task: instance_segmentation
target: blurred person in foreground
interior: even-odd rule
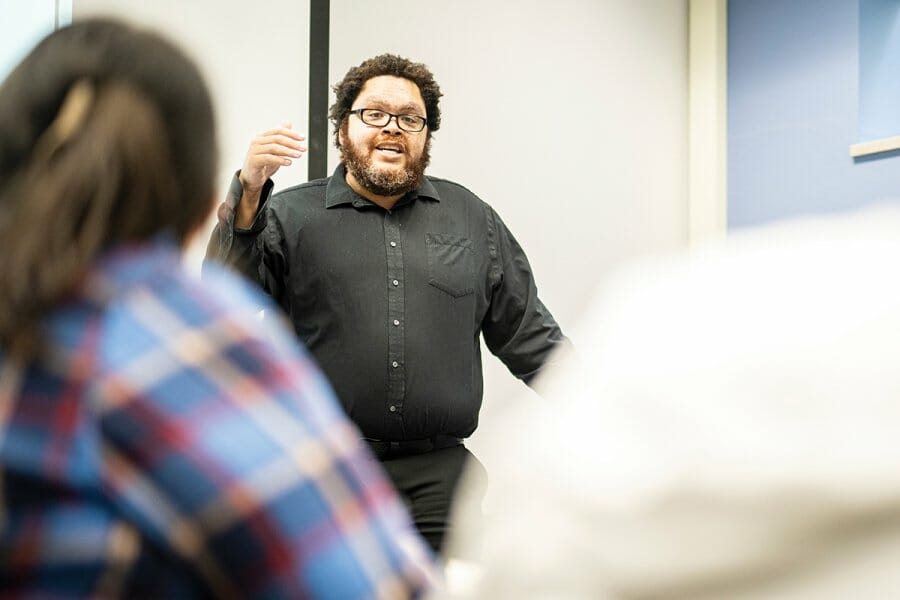
[[[465,529],[476,501],[464,491],[460,496],[459,533],[450,546],[472,561],[465,580],[452,582],[460,597],[490,598],[797,599],[801,600],[900,597],[900,333],[900,209],[883,208],[853,216],[772,226],[682,255],[633,265],[604,286],[581,326],[573,331],[580,356],[548,377],[541,392],[553,404],[535,406],[504,421],[504,431],[483,432],[492,445],[484,453],[497,467],[487,496],[500,510],[487,510],[484,532]]]
[[[337,403],[328,385],[282,322],[258,320],[259,292],[226,273],[211,271],[201,285],[181,265],[181,249],[213,207],[216,144],[211,100],[197,69],[178,49],[156,35],[107,20],[88,20],[57,31],[41,42],[0,87],[0,587],[4,594],[44,597],[237,597],[406,598],[419,592],[431,578],[429,555],[389,483]]]

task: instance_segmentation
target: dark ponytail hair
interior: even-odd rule
[[[100,252],[118,243],[141,241],[167,230],[181,244],[206,217],[211,206],[216,163],[216,144],[211,99],[198,71],[182,52],[160,37],[110,20],[89,20],[55,32],[39,44],[0,87],[0,344],[10,352],[27,357],[37,349],[39,321],[68,294]]]

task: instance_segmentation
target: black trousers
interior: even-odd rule
[[[439,554],[445,538],[450,528],[449,517],[451,504],[464,467],[472,463],[470,480],[482,496],[486,488],[486,475],[481,463],[462,445],[419,454],[383,459],[381,463],[408,509],[419,532],[435,552]]]

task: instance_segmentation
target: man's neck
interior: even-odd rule
[[[375,194],[364,188],[353,175],[349,170],[346,173],[346,180],[351,189],[360,196],[389,211],[405,194],[389,196],[383,196]]]

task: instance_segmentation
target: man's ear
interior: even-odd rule
[[[342,148],[345,143],[345,133],[344,128],[343,126],[339,128],[338,133],[338,141],[341,148]]]

